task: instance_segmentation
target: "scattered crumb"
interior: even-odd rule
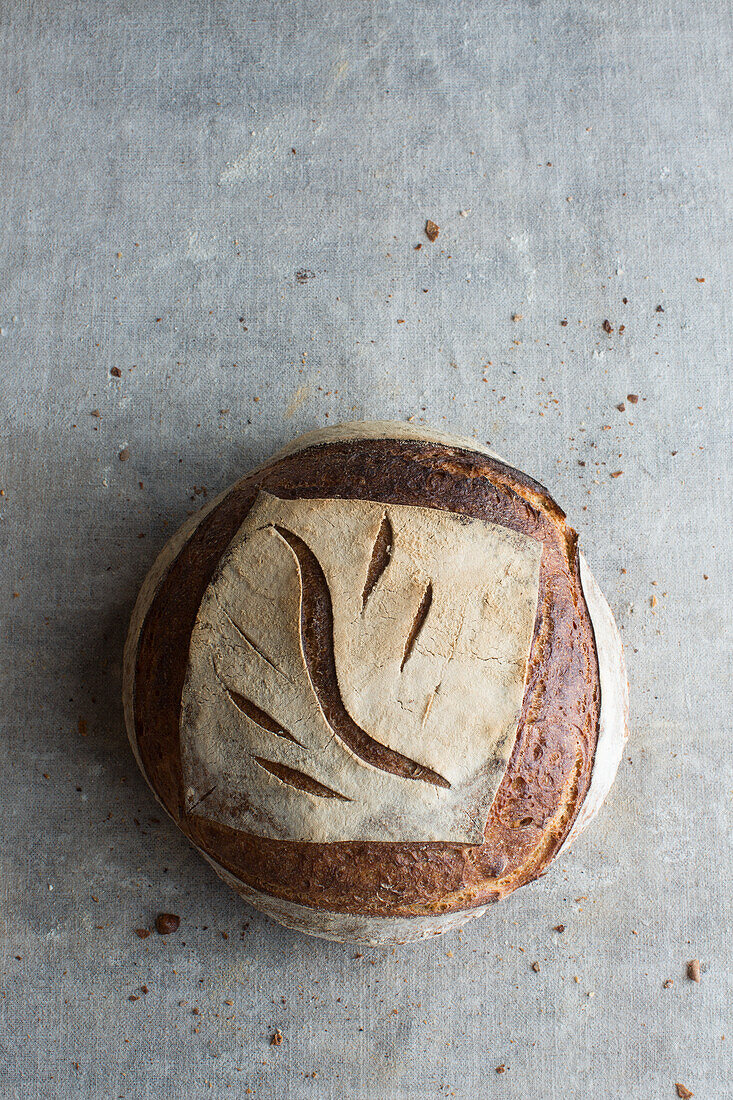
[[[680,1100],[692,1100],[694,1093],[681,1083],[675,1083],[677,1095]]]
[[[121,371],[119,367],[113,366],[110,370],[110,374],[114,377],[121,378]]]
[[[562,923],[558,925],[554,926],[554,931],[559,932],[557,933],[562,933],[565,931],[565,927]]]
[[[517,322],[522,320],[524,316],[520,313],[514,313],[511,318],[513,322]]]
[[[567,327],[568,323],[569,322],[565,319],[564,319],[560,321],[561,328],[562,327]]]
[[[128,447],[124,447],[119,453],[119,461],[124,462],[128,460],[130,456],[130,452]]]
[[[496,1067],[495,1068],[495,1072],[498,1074],[502,1074],[506,1072],[506,1067],[504,1063],[503,1063]]]
[[[602,326],[603,330],[608,334],[612,334],[614,330],[608,319],[603,321]]]
[[[440,228],[436,223],[429,219],[427,219],[425,227],[425,231],[426,235],[431,242],[433,242],[439,237]]]
[[[662,984],[662,988],[667,989],[672,988],[673,984],[674,984],[672,979],[668,978]]]
[[[177,931],[180,925],[180,916],[169,913],[159,913],[155,920],[155,925],[156,929],[160,935],[167,935]]]
[[[270,1039],[270,1046],[278,1046],[282,1044],[283,1040],[283,1036],[280,1030],[276,1029],[272,1035]]]
[[[623,412],[626,410],[626,406],[624,402],[622,402],[618,404],[617,403],[616,407],[618,411]]]
[[[539,972],[540,970],[540,965],[538,961],[536,961],[531,964],[531,969],[535,972]]]
[[[662,313],[665,311],[664,310],[661,304],[660,304],[656,306],[656,312]]]
[[[703,277],[696,277],[696,282],[700,283],[704,283],[705,282],[705,278]]]
[[[693,959],[687,963],[687,977],[694,982],[699,983],[701,974],[700,967],[700,963],[698,959]]]
[[[613,478],[617,478],[621,476],[622,476],[623,471],[614,471],[616,472],[612,472],[610,476]]]
[[[639,398],[637,394],[627,394],[627,401],[632,404],[638,403]]]
[[[143,939],[148,937],[151,933],[149,929],[145,928],[135,928],[135,933],[139,938]]]

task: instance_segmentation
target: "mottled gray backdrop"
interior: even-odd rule
[[[0,431],[2,817],[0,1095],[11,1098],[196,1097],[514,1100],[673,1099],[679,1081],[700,1100],[731,1098],[730,654],[730,242],[732,10],[728,0],[466,0],[202,0],[6,0],[0,8]],[[365,952],[288,933],[245,908],[163,817],[138,773],[125,740],[120,701],[121,646],[135,593],[158,548],[189,512],[301,429],[362,417],[412,419],[474,435],[543,480],[566,508],[615,611],[628,649],[633,735],[606,812],[556,868],[464,931],[424,945]],[[178,934],[138,938],[160,909],[181,914]],[[684,977],[688,958],[702,961],[699,985]],[[426,217],[442,227],[433,245],[423,233]]]

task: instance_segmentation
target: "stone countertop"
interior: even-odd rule
[[[730,629],[730,344],[731,6],[719,0],[461,2],[272,0],[10,3],[0,17],[2,219],[0,223],[0,480],[2,744],[0,1061],[4,1096],[15,1098],[131,1097],[135,1100],[238,1096],[348,1100],[674,1098],[678,1081],[702,1100],[723,1100],[731,1088]],[[459,934],[392,950],[358,950],[291,934],[245,907],[162,816],[127,749],[120,699],[122,642],[135,594],[158,548],[188,514],[300,430],[358,418],[409,419],[474,436],[542,480],[565,507],[623,631],[631,682],[631,737],[617,783],[599,820],[541,881],[520,891]],[[161,909],[181,915],[178,933],[138,937]],[[701,959],[700,984],[685,978],[690,958]],[[441,227],[434,243],[423,232],[428,217]]]

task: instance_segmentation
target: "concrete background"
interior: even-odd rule
[[[0,232],[0,477],[2,737],[0,1095],[15,1098],[135,1097],[382,1098],[673,1098],[679,1081],[702,1100],[731,1098],[730,617],[730,235],[732,18],[727,0],[400,2],[124,0],[7,3],[0,10],[1,217]],[[125,740],[120,700],[122,638],[137,589],[158,548],[189,512],[300,430],[361,417],[418,419],[480,438],[545,482],[566,508],[624,632],[632,691],[632,739],[605,813],[560,864],[462,933],[396,951],[357,951],[292,935],[245,908],[163,818],[137,771]],[[181,914],[177,935],[136,937],[160,909]],[[702,960],[701,984],[685,979],[685,963]],[[428,216],[442,227],[434,245],[422,233]]]

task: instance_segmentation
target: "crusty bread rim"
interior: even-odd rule
[[[571,845],[599,811],[614,781],[628,736],[628,714],[629,708],[628,685],[621,639],[610,608],[590,570],[584,555],[580,553],[580,578],[595,637],[600,679],[601,703],[598,734],[589,788],[572,828],[555,856]]]
[[[601,690],[599,729],[589,788],[574,824],[558,852],[564,851],[596,816],[613,783],[628,735],[628,688],[622,646],[613,615],[584,558],[580,554],[580,577],[596,640]],[[429,917],[401,918],[338,914],[278,899],[249,887],[224,870],[209,854],[194,845],[228,883],[252,904],[285,925],[315,935],[347,942],[392,943],[434,935],[460,926],[466,920],[485,911],[485,907]],[[166,809],[149,780],[139,754],[134,719],[135,668],[139,638],[150,606],[169,568],[201,522],[231,491],[231,485],[185,522],[162,549],[144,581],[135,604],[124,649],[123,672],[123,704],[128,737],[140,770],[161,806]],[[297,437],[259,466],[259,470],[303,449],[335,442],[363,439],[410,440],[439,443],[503,460],[487,447],[471,439],[456,436],[427,426],[395,421],[348,422],[316,430]]]

